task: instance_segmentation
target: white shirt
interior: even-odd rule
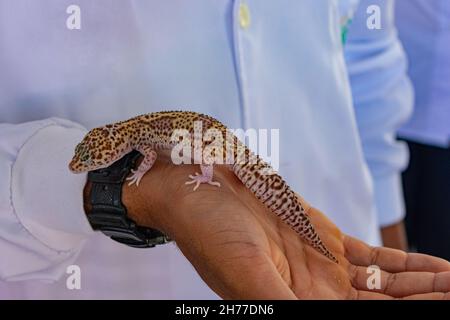
[[[162,109],[186,109],[208,113],[232,128],[280,128],[280,172],[294,189],[312,204],[326,213],[343,231],[373,244],[380,244],[378,226],[396,222],[403,217],[399,172],[405,165],[408,156],[403,146],[394,141],[394,132],[409,113],[411,105],[411,91],[406,77],[404,56],[393,26],[391,1],[378,1],[387,17],[382,30],[367,30],[365,23],[367,2],[363,1],[353,20],[345,52],[341,41],[341,8],[335,0],[269,1],[245,0],[250,16],[249,26],[239,19],[242,1],[113,1],[105,2],[78,0],[82,15],[81,30],[67,30],[66,23],[68,1],[0,1],[0,122],[0,208],[0,250],[11,258],[0,261],[0,277],[5,280],[60,279],[56,285],[29,284],[12,286],[26,297],[105,298],[198,298],[215,297],[173,245],[147,250],[130,249],[115,243],[100,234],[93,236],[82,209],[82,191],[86,176],[72,174],[66,169],[74,147],[88,128]],[[74,262],[81,267],[85,279],[81,291],[65,290],[65,267]],[[349,78],[353,82],[353,106]]]
[[[450,0],[398,0],[396,14],[400,37],[405,47],[410,63],[409,73],[415,89],[415,106],[413,116],[399,131],[400,135],[410,140],[445,148],[450,147]]]

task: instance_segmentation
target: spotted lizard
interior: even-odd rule
[[[178,141],[174,141],[173,134],[175,130],[185,130],[188,134],[188,138],[195,138],[195,123],[201,123],[201,135],[211,129],[216,129],[225,136],[223,152],[223,159],[226,159],[227,146],[232,146],[233,153],[236,154],[243,149],[244,158],[228,165],[241,182],[268,208],[284,222],[288,224],[301,238],[320,253],[334,262],[339,263],[337,259],[327,248],[315,230],[301,202],[282,177],[272,170],[271,166],[248,148],[220,122],[210,116],[194,112],[182,111],[164,111],[137,116],[126,121],[115,123],[92,129],[76,147],[74,156],[68,167],[74,173],[85,172],[107,167],[131,151],[136,150],[144,156],[143,160],[127,179],[130,183],[138,185],[144,174],[151,169],[157,157],[157,151],[172,150]],[[203,183],[220,187],[220,183],[213,180],[213,170],[214,160],[213,155],[206,153],[200,165],[201,174],[190,175],[186,184],[195,184],[194,191]],[[200,140],[203,148],[211,142]]]

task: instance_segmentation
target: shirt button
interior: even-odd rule
[[[245,3],[240,3],[239,10],[239,22],[242,29],[247,29],[250,25],[250,13],[248,5]]]

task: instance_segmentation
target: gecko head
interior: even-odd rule
[[[75,153],[69,165],[69,169],[73,172],[75,173],[79,173],[92,170],[96,170],[93,167],[93,163],[94,161],[90,151],[89,150],[89,146],[83,141],[77,145],[75,149]]]
[[[92,129],[75,148],[74,155],[69,165],[69,169],[74,173],[78,173],[96,170],[102,168],[107,167],[121,157],[119,156],[124,154],[124,143],[123,139],[117,139],[118,136],[113,125],[109,125],[104,127]]]

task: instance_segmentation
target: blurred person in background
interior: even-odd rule
[[[292,187],[313,205],[323,211],[345,232],[373,245],[383,244],[403,248],[402,223],[404,215],[400,174],[407,162],[407,146],[395,140],[395,133],[411,112],[412,94],[406,71],[405,55],[397,37],[393,19],[393,0],[361,1],[310,0],[292,1],[226,1],[97,1],[77,0],[81,11],[81,30],[68,30],[66,9],[73,1],[41,0],[0,1],[0,210],[0,250],[8,259],[0,259],[0,297],[20,298],[208,298],[217,297],[203,282],[176,246],[168,245],[146,250],[131,249],[92,231],[84,217],[82,196],[86,175],[73,175],[66,169],[74,148],[89,128],[129,118],[138,114],[183,107],[215,116],[231,128],[280,128],[280,172]],[[294,270],[316,266],[312,281],[302,272],[293,274],[301,278],[294,283],[301,286],[328,276],[322,260],[298,260],[289,266]],[[66,266],[73,263],[82,267],[82,290],[67,290],[65,280]],[[367,29],[367,8],[374,4],[380,6],[381,29]],[[369,263],[376,252],[353,246],[346,254],[360,263]],[[403,252],[389,251],[381,256],[389,267],[407,257]],[[311,297],[353,297],[329,289],[329,282],[321,281],[328,295],[307,293]],[[193,235],[188,232],[175,233],[179,246]],[[409,281],[406,294],[416,293],[415,281]],[[151,179],[159,175],[156,167],[145,178]],[[422,271],[435,271],[430,260],[419,261],[430,261]],[[246,282],[260,270],[246,273]],[[261,289],[247,294],[271,293]],[[181,224],[174,218],[171,227]],[[192,240],[188,249],[196,249]],[[191,263],[199,255],[190,255]],[[47,285],[35,280],[54,282]]]
[[[410,153],[410,164],[403,176],[407,215],[406,220],[407,232],[410,243],[417,251],[434,255],[450,260],[450,101],[450,0],[397,0],[396,7],[396,18],[400,37],[409,58],[409,74],[415,89],[415,108],[411,119],[399,131],[399,136],[408,142]]]

